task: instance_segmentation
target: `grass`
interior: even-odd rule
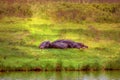
[[[90,3],[92,4],[84,3],[75,3],[59,1],[57,2],[37,2],[36,4],[36,1],[30,2],[29,0],[25,2],[20,2],[16,0],[17,1],[12,3],[1,1],[0,4],[0,71],[20,71],[38,70],[47,71],[55,71],[53,70],[59,71],[63,70],[68,71],[77,70],[75,71],[84,70],[116,70],[120,69],[120,38],[119,40],[120,34],[120,14],[119,16],[120,10],[120,4],[118,3],[110,3],[112,4],[104,3]],[[84,43],[84,44],[89,46],[89,48],[87,49],[64,49],[66,50],[58,49],[48,49],[42,50],[38,48],[41,42],[48,40],[53,41],[58,39],[69,39],[80,42]]]
[[[50,20],[43,19],[39,18],[15,18],[11,17],[13,18],[2,18],[0,21],[0,50],[0,71],[9,71],[20,70],[25,71],[34,70],[51,71],[56,70],[58,71],[65,70],[69,71],[74,70],[112,70],[120,69],[120,42],[119,44],[120,40],[119,38],[120,34],[120,24],[118,23],[110,23],[112,24],[106,23],[80,23],[82,24],[69,22],[65,23],[56,23]],[[87,49],[64,49],[66,50],[58,49],[48,49],[42,50],[38,48],[39,44],[43,41],[48,40],[53,41],[57,39],[72,39],[70,40],[78,41],[84,43],[90,47]]]
[[[20,17],[24,18],[39,17],[43,19],[48,19],[55,22],[67,22],[82,23],[86,22],[88,23],[92,22],[107,23],[120,23],[120,14],[119,16],[120,10],[120,3],[96,3],[98,2],[92,3],[81,3],[69,2],[60,1],[56,2],[52,1],[44,2],[43,0],[43,3],[39,1],[35,2],[35,0],[31,0],[34,2],[30,2],[29,0],[25,2],[22,2],[24,0],[21,0],[21,2],[18,1],[20,0],[15,0],[17,1],[12,3],[5,1],[7,2],[1,1],[0,2],[0,18],[5,17]]]

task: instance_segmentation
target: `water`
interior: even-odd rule
[[[100,72],[94,71],[92,72],[88,71],[90,72],[82,71],[78,72],[74,72],[70,71],[72,72],[4,72],[0,73],[0,80],[120,80],[120,71],[106,71],[104,72],[105,71]]]

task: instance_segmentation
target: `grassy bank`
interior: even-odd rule
[[[36,3],[36,2],[31,3],[31,2],[22,3],[18,4],[17,1],[15,3],[11,3],[3,2],[0,3],[0,54],[0,71],[12,71],[16,70],[20,71],[39,70],[45,71],[58,70],[56,71],[63,70],[69,71],[74,70],[120,70],[120,38],[119,40],[120,34],[120,14],[119,16],[120,10],[120,4],[118,3],[110,4],[106,3],[100,4],[96,3],[88,4],[84,3],[84,4],[79,3],[61,2]],[[69,39],[80,42],[84,43],[84,44],[89,46],[89,48],[87,49],[48,49],[42,50],[38,48],[39,44],[43,41],[48,40],[53,41],[58,39]]]
[[[120,69],[120,46],[119,41],[120,43],[119,35],[120,37],[120,25],[118,22],[117,24],[113,23],[110,24],[106,23],[103,24],[99,23],[85,23],[81,24],[71,23],[60,23],[62,24],[51,22],[52,21],[43,20],[35,18],[26,19],[22,18],[15,18],[11,17],[13,18],[5,18],[1,20],[0,27],[0,70],[28,70],[95,70],[116,69]],[[89,46],[89,48],[84,50],[82,49],[64,49],[66,50],[58,49],[48,49],[42,50],[38,48],[39,45],[42,41],[47,40],[53,41],[57,39],[70,39],[76,41],[78,41],[84,43]]]

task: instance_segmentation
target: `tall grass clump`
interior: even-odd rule
[[[79,23],[84,21],[87,22],[108,22],[108,23],[112,22],[119,23],[120,21],[120,14],[119,16],[120,10],[120,4],[118,3],[78,3],[72,2],[74,3],[69,2],[59,1],[54,2],[50,1],[46,2],[42,1],[35,1],[33,0],[33,2],[29,1],[19,3],[19,1],[13,2],[15,3],[3,2],[1,0],[0,7],[0,16],[8,16],[25,17],[36,17],[46,19],[50,19],[54,21],[61,22],[72,22]]]
[[[13,3],[3,2],[1,0],[0,5],[0,17],[5,17],[3,16],[8,17],[6,16],[11,17],[13,16],[14,17],[31,17],[32,16],[31,5],[27,3],[16,3],[18,2]]]
[[[118,3],[113,4],[105,3],[102,4],[98,3],[100,4],[96,3],[87,4],[75,3],[60,3],[56,5],[54,5],[56,9],[56,10],[52,12],[51,10],[51,14],[53,15],[51,15],[54,20],[61,21],[66,21],[79,23],[83,21],[90,22],[106,22],[110,23],[111,22],[115,22],[119,23],[120,21],[119,17],[120,9],[119,10],[120,5],[119,3],[117,4]]]

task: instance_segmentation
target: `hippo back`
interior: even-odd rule
[[[75,42],[71,40],[57,40],[52,43],[63,43],[68,45],[67,48],[73,48],[73,45]]]
[[[64,49],[68,47],[68,45],[64,43],[60,42],[55,42],[57,43],[51,43],[51,48],[55,48]]]

